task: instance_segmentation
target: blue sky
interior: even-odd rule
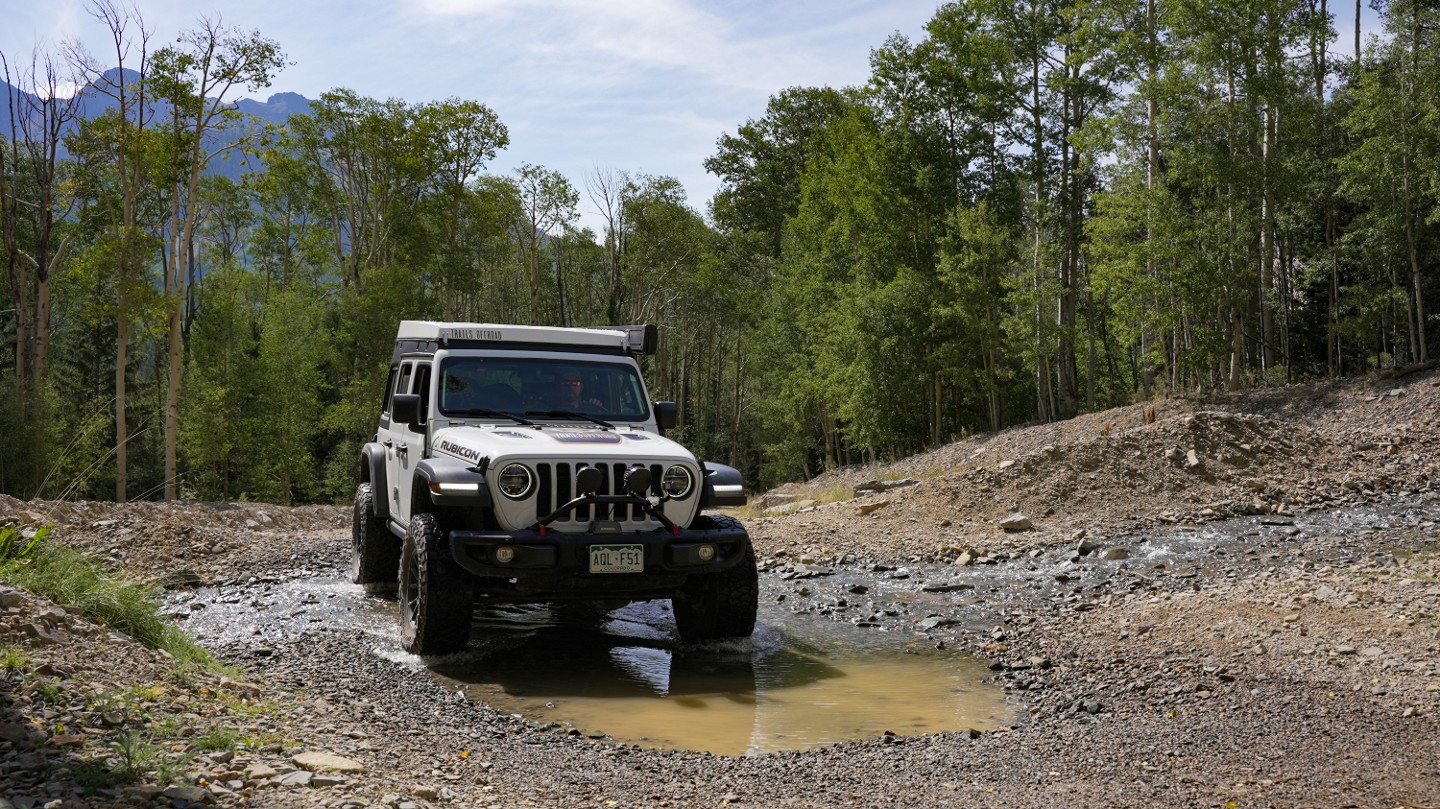
[[[332,87],[348,87],[364,95],[417,102],[457,96],[487,103],[509,127],[511,144],[488,169],[502,174],[527,161],[563,172],[581,193],[581,224],[598,229],[598,218],[584,192],[585,178],[597,168],[675,176],[685,186],[692,206],[703,212],[718,183],[701,166],[720,135],[761,114],[770,96],[789,86],[859,84],[867,78],[869,53],[895,31],[917,40],[939,4],[936,0],[790,0],[783,2],[692,0],[414,0],[406,3],[381,0],[135,0],[155,45],[164,44],[204,15],[277,39],[293,62],[260,97],[286,90],[313,98]],[[45,4],[7,0],[0,18],[0,50],[13,60],[25,60],[34,47],[57,52],[63,41],[79,41],[104,62],[110,48],[105,29],[87,13],[83,0],[49,0]],[[1334,9],[1341,53],[1349,54],[1354,5],[1343,1]]]
[[[511,144],[488,169],[502,174],[527,161],[563,172],[581,193],[581,223],[595,228],[598,221],[584,192],[584,178],[598,168],[676,176],[685,186],[691,205],[703,212],[718,184],[701,166],[720,135],[763,113],[768,97],[789,86],[859,84],[867,78],[869,52],[896,31],[917,38],[937,7],[935,0],[795,0],[779,3],[690,0],[530,0],[448,0],[313,2],[306,0],[136,0],[156,46],[195,25],[198,15],[219,16],[225,24],[256,30],[282,44],[292,63],[269,88],[253,96],[291,90],[312,98],[339,85],[376,98],[398,97],[413,103],[455,96],[487,103],[509,127]],[[79,0],[26,3],[4,0],[11,8],[0,14],[0,50],[13,60],[25,59],[35,46],[57,51],[63,41],[78,40],[103,62],[111,50],[107,33]]]

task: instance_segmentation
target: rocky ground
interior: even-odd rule
[[[1440,806],[1440,373],[1380,381],[1318,384],[1198,400],[1168,400],[969,439],[893,465],[839,471],[769,493],[748,512],[769,596],[796,613],[904,634],[981,655],[1010,696],[1014,720],[1002,729],[912,737],[887,735],[804,752],[732,757],[633,748],[510,716],[441,686],[421,668],[387,660],[355,627],[331,626],[215,648],[236,670],[226,677],[185,666],[73,613],[9,588],[0,597],[0,809],[10,806],[801,806]],[[0,498],[0,523],[54,523],[56,540],[88,551],[130,577],[168,586],[174,603],[199,584],[235,592],[301,577],[340,576],[348,551],[348,509],[235,504],[26,503]],[[1187,543],[1195,552],[1170,556],[1153,551]]]

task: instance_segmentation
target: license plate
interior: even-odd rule
[[[616,545],[590,545],[589,569],[591,573],[617,573],[644,572],[644,549],[642,544],[618,544]]]

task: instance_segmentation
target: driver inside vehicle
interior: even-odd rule
[[[572,410],[584,409],[589,410],[596,410],[603,409],[603,404],[596,396],[586,396],[583,380],[578,372],[572,371],[565,371],[560,374],[558,382],[561,409]]]

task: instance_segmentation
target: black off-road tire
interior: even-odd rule
[[[352,522],[352,554],[350,564],[351,582],[364,585],[371,591],[388,591],[393,589],[398,576],[402,542],[389,531],[385,521],[376,517],[373,508],[374,496],[372,484],[363,482],[357,489]]]
[[[748,637],[753,633],[756,621],[759,592],[757,563],[753,547],[747,538],[742,558],[736,565],[720,573],[694,575],[687,580],[680,595],[672,601],[677,630],[685,642]],[[740,527],[739,522],[727,517],[701,517],[711,522],[710,527]],[[695,527],[708,527],[699,522]]]
[[[401,555],[398,591],[402,647],[408,652],[419,655],[439,655],[461,651],[468,645],[473,608],[473,592],[464,574],[452,559],[447,539],[435,515],[427,513],[413,514],[404,542]]]

